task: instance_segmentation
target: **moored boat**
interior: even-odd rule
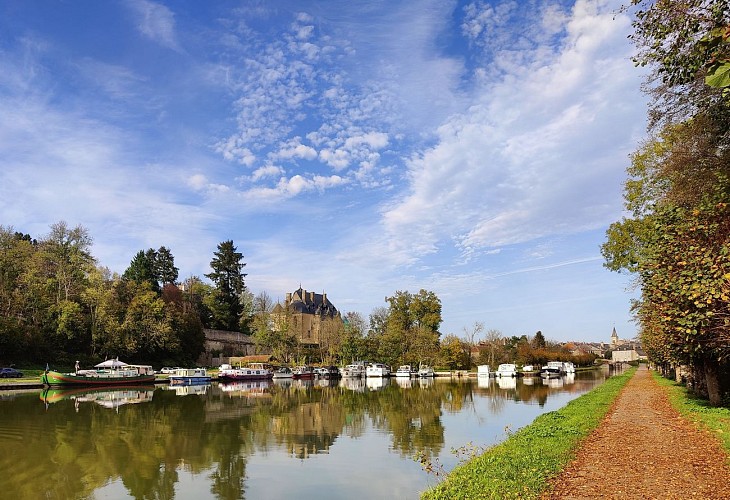
[[[291,369],[287,367],[281,367],[279,368],[273,372],[273,379],[291,379],[293,378],[293,374]]]
[[[365,376],[365,365],[362,361],[346,365],[342,371],[342,378],[360,378]]]
[[[207,373],[206,368],[177,368],[174,373],[169,376],[170,385],[192,385],[207,384],[211,382],[211,378]]]
[[[479,365],[477,368],[477,376],[480,377],[489,377],[490,375],[490,369],[489,365]]]
[[[395,376],[398,378],[409,378],[413,377],[417,375],[417,370],[413,369],[411,365],[401,365],[396,371]]]
[[[418,373],[418,377],[421,378],[431,378],[435,377],[435,373],[432,367],[428,365],[421,365],[419,368]]]
[[[333,379],[340,378],[341,374],[339,368],[335,366],[331,365],[332,366],[328,366],[320,367],[316,369],[316,375],[320,378]]]
[[[381,378],[390,376],[390,370],[385,364],[379,363],[372,363],[367,366],[366,371],[366,377],[379,377]]]
[[[297,380],[310,380],[315,377],[315,373],[313,367],[309,366],[298,366],[293,369],[293,378]]]
[[[504,364],[500,364],[495,374],[496,377],[516,377],[517,375],[516,364],[506,363]]]
[[[563,372],[563,363],[558,361],[551,361],[544,365],[540,371],[540,376],[543,378],[558,378],[562,376]]]
[[[571,362],[563,362],[563,372],[566,374],[575,374],[575,365]]]
[[[223,381],[234,381],[251,380],[270,379],[274,376],[272,370],[262,363],[251,363],[250,365],[243,367],[229,367],[227,366],[219,371],[218,378]]]
[[[116,360],[108,360],[97,365],[92,369],[77,370],[71,373],[64,373],[47,369],[40,377],[41,383],[47,386],[100,386],[146,384],[154,384],[155,380],[154,368],[148,365],[132,365]]]

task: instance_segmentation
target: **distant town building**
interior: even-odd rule
[[[597,343],[593,342],[579,342],[575,343],[573,349],[570,351],[572,355],[591,354],[602,358],[608,348],[608,344],[601,342]]]
[[[301,344],[310,345],[319,345],[322,334],[326,328],[339,328],[342,324],[341,314],[337,309],[328,299],[326,293],[320,294],[306,290],[301,287],[292,293],[287,293],[284,304],[277,303],[272,312],[271,316],[274,330],[278,331],[287,330],[293,333]]]
[[[640,345],[631,342],[622,345],[615,349],[611,352],[613,362],[629,362],[633,361],[646,360],[647,357]]]

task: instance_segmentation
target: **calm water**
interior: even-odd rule
[[[430,381],[387,379],[299,382],[256,382],[174,389],[163,386],[92,392],[87,390],[14,392],[0,394],[0,494],[3,498],[54,499],[83,498],[240,499],[313,499],[377,497],[411,499],[436,482],[413,456],[423,454],[449,471],[460,459],[451,451],[471,443],[477,446],[492,445],[545,412],[555,410],[605,380],[607,372],[596,371],[549,382],[533,379],[479,381],[475,379]]]

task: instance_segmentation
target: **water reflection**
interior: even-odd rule
[[[208,391],[211,386],[210,382],[205,384],[183,385],[170,385],[166,387],[166,389],[174,392],[177,396],[200,395],[204,395]]]
[[[44,388],[40,393],[40,398],[46,405],[46,409],[50,404],[54,404],[64,400],[72,400],[77,412],[81,404],[88,403],[93,403],[105,408],[116,409],[123,405],[150,402],[152,399],[154,391],[154,386],[133,386],[129,387],[109,386],[110,387],[78,388]]]
[[[369,495],[376,487],[412,492],[411,499],[428,486],[429,478],[411,458],[417,453],[445,461],[450,449],[467,443],[488,444],[508,425],[521,426],[603,381],[605,374],[597,372],[558,380],[524,379],[356,379],[305,381],[288,379],[176,387],[138,387],[125,390],[92,391],[83,389],[39,393],[23,394],[0,400],[0,487],[7,498],[151,497],[160,498],[264,498],[287,497],[314,498],[322,495],[315,485],[328,484],[327,496],[340,498]],[[378,484],[360,480],[364,466],[378,474]],[[196,485],[196,495],[188,489]]]

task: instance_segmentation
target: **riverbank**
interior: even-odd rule
[[[578,498],[730,498],[730,485],[726,482],[730,474],[730,408],[710,408],[705,401],[694,399],[681,387],[641,368],[620,376],[623,380],[611,379],[602,386],[574,401],[561,410],[540,417],[505,442],[457,469],[440,485],[423,494],[425,499],[468,498],[532,498],[555,499]],[[605,387],[611,382],[618,386],[609,409],[585,438],[584,426],[576,425],[570,437],[571,426],[582,416],[590,418],[589,408],[604,389],[612,394],[616,388]],[[555,435],[572,441],[568,449],[553,450]]]
[[[551,484],[545,499],[588,498],[654,498],[673,499],[696,498],[730,498],[730,469],[728,458],[717,437],[680,414],[670,401],[669,385],[660,383],[643,366],[627,385],[607,419],[581,446],[576,458]],[[685,402],[691,400],[685,394],[681,399]],[[718,413],[729,414],[721,408]],[[622,478],[618,483],[612,478]]]
[[[423,493],[422,499],[526,498],[538,498],[551,478],[555,477],[571,460],[581,441],[598,426],[636,370],[634,367],[623,374],[612,377],[592,391],[572,401],[562,409],[542,415],[530,425],[518,431],[506,441],[488,450],[483,454],[454,469],[442,483]]]

